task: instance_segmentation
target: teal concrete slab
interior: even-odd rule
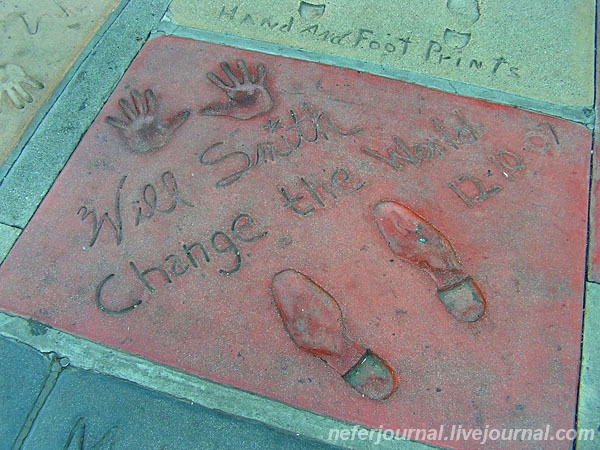
[[[95,48],[75,73],[63,92],[49,111],[18,159],[13,165],[0,186],[0,222],[9,225],[24,228],[83,135],[139,50],[152,30],[162,17],[170,1],[166,0],[131,0],[101,38]]]
[[[0,264],[5,259],[13,245],[16,241],[20,234],[22,230],[18,228],[5,225],[0,223]]]
[[[600,78],[596,75],[596,93],[595,122],[593,148],[593,165],[591,185],[589,224],[588,263],[588,281],[600,282],[600,160],[598,154],[600,150],[600,98],[599,94],[600,90]],[[600,73],[600,58],[597,58],[596,65],[596,74]],[[596,40],[596,47],[600,49],[600,34],[597,33]]]
[[[576,450],[597,450],[600,440],[600,285],[588,282],[585,307],[583,350],[578,408],[578,418],[577,423],[580,433],[590,434],[591,429],[595,435],[595,440],[578,439]]]
[[[72,367],[129,381],[144,388],[169,395],[209,409],[221,411],[228,415],[266,424],[284,432],[321,442],[360,449],[394,450],[398,448],[398,440],[378,439],[380,429],[369,429],[336,420],[330,417],[319,415],[237,389],[225,384],[218,384],[166,366],[158,365],[144,358],[80,338],[40,323],[17,316],[0,313],[0,336],[21,342],[42,353],[52,352],[61,356],[60,361],[66,358]],[[430,450],[431,446],[413,441],[401,440],[402,450]],[[354,431],[356,439],[350,440]]]
[[[297,449],[333,449],[334,447],[314,442],[276,430],[261,424],[237,418],[162,394],[144,389],[127,382],[76,369],[68,368],[62,372],[23,445],[22,450],[57,449],[167,449],[172,450],[209,449],[213,450],[224,449]]]
[[[39,353],[27,346],[5,338],[0,338],[0,449],[10,449],[19,436],[24,425],[43,387],[50,370],[50,361]]]

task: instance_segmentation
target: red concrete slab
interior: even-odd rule
[[[590,131],[569,122],[352,71],[172,37],[160,37],[147,43],[86,135],[0,270],[3,291],[0,307],[165,364],[323,414],[377,428],[435,428],[446,424],[446,436],[426,435],[427,441],[452,448],[480,448],[480,443],[444,440],[452,425],[473,428],[572,428],[578,379],[585,252]],[[540,448],[530,442],[510,443],[509,448]],[[485,448],[504,448],[508,442],[495,441]],[[550,448],[569,448],[568,442],[554,442]]]
[[[588,277],[589,281],[600,282],[600,166],[600,162],[598,154],[598,150],[600,143],[600,137],[599,135],[600,129],[596,123],[596,131],[594,141],[594,146],[595,150],[593,158],[591,205],[590,206],[590,228],[588,254]]]

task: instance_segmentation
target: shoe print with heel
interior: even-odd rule
[[[366,397],[375,400],[386,400],[396,391],[398,378],[393,368],[383,359],[349,338],[346,332],[340,307],[332,296],[304,274],[290,269],[275,274],[272,281],[272,292],[279,312],[289,336],[298,347],[318,357],[324,361],[355,389]]]
[[[463,271],[452,245],[444,235],[425,219],[404,206],[392,201],[384,201],[377,204],[374,210],[374,216],[380,232],[385,239],[392,252],[401,259],[424,270],[429,274],[436,284],[438,297],[453,317],[460,321],[469,322],[477,321],[484,315],[486,308],[486,302],[481,290],[475,281]]]

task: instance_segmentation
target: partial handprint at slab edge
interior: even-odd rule
[[[21,66],[13,64],[0,65],[0,95],[4,92],[14,107],[18,109],[23,109],[26,103],[31,103],[35,100],[30,93],[23,87],[26,85],[39,90],[43,89],[44,85],[40,82],[27,74]],[[2,112],[2,105],[0,101],[0,112]]]

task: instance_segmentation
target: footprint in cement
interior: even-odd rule
[[[325,11],[326,5],[324,4],[314,4],[303,1],[301,1],[299,7],[298,11],[301,17],[306,20],[314,20],[322,17]]]
[[[476,23],[480,17],[480,10],[478,0],[447,0],[446,6],[448,10],[454,18],[457,25],[461,28],[467,28]],[[444,34],[444,42],[452,48],[459,49],[466,47],[471,39],[471,32],[460,32],[446,27]]]
[[[397,389],[398,379],[395,371],[386,361],[354,341],[347,334],[339,305],[331,295],[303,273],[290,269],[275,274],[272,280],[272,292],[280,315],[288,335],[299,348],[318,357],[326,363],[354,388],[364,396],[374,400],[384,400],[390,397]]]
[[[457,255],[451,243],[444,235],[425,219],[404,206],[392,201],[381,201],[374,209],[374,217],[379,230],[393,253],[403,260],[426,271],[436,284],[438,297],[446,308],[455,319],[466,322],[474,322],[481,318],[485,312],[486,305],[485,299],[479,287],[473,279],[465,273],[459,262]]]

